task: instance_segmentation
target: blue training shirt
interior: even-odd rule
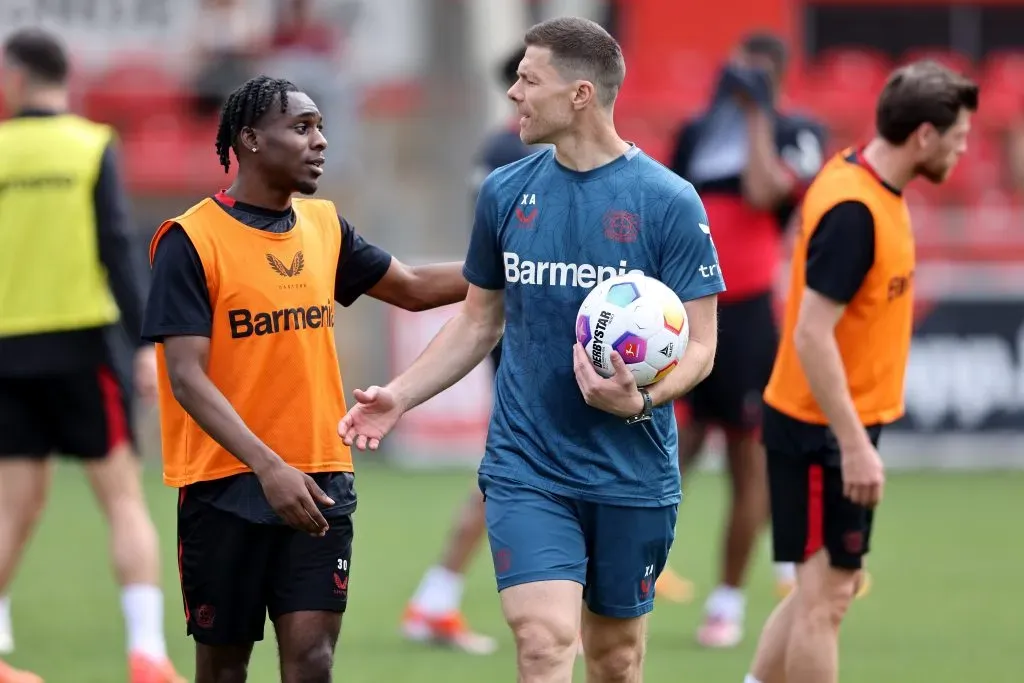
[[[502,362],[496,378],[494,406],[481,473],[516,480],[556,494],[580,500],[619,505],[653,507],[678,503],[681,499],[676,426],[671,404],[655,408],[653,420],[629,426],[621,418],[586,405],[574,376],[572,347],[575,342],[575,316],[584,298],[596,282],[637,269],[671,287],[684,302],[725,291],[704,208],[693,186],[633,146],[622,157],[586,173],[570,170],[557,162],[549,148],[491,172],[481,187],[464,273],[469,283],[490,290],[504,289],[506,319]]]

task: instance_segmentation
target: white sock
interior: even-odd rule
[[[10,597],[5,595],[0,598],[0,654],[9,654],[13,649],[14,645],[10,609]]]
[[[163,619],[164,605],[162,591],[156,586],[141,584],[127,585],[122,590],[121,601],[128,641],[128,653],[139,653],[158,660],[166,659],[167,655],[163,629]]]
[[[707,600],[705,608],[708,615],[729,621],[742,621],[745,613],[745,597],[741,589],[720,584],[712,593]]]
[[[752,676],[753,675],[747,674],[744,680],[744,683],[762,683]]]
[[[796,571],[794,563],[774,563],[774,569],[777,582],[793,582],[796,578]]]
[[[458,609],[461,603],[464,581],[463,576],[440,566],[436,566],[429,569],[425,574],[412,600],[414,605],[427,615],[438,616],[446,614]]]

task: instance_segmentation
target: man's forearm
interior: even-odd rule
[[[812,392],[840,444],[855,444],[868,437],[861,422],[848,387],[841,355],[833,335],[802,332],[798,329],[795,342],[798,357]]]
[[[275,453],[250,430],[234,408],[201,369],[197,368],[178,375],[172,382],[174,396],[189,415],[205,432],[226,450],[257,474],[274,465],[282,462],[280,456]]]
[[[463,262],[451,262],[417,266],[413,269],[416,279],[420,299],[423,309],[430,309],[462,301],[465,299],[468,289],[468,283],[462,274]]]
[[[715,349],[698,340],[691,340],[688,344],[686,350],[677,367],[662,380],[648,388],[652,402],[655,406],[670,402],[685,395],[710,374],[715,354]]]
[[[760,109],[747,115],[749,139],[749,149],[747,165],[742,175],[743,195],[747,202],[756,208],[771,209],[794,189],[795,181],[780,160],[775,146],[773,122],[769,114]]]
[[[462,311],[448,321],[423,352],[406,371],[392,381],[389,385],[405,410],[409,410],[448,388],[464,377],[485,358],[498,342],[503,327],[490,321],[474,320]]]

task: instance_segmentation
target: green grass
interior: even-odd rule
[[[1018,528],[1024,517],[1024,474],[933,474],[892,475],[879,520],[870,565],[876,579],[871,596],[855,605],[844,628],[841,657],[844,683],[1008,683],[1021,680],[1024,658],[1021,639],[1024,598],[1020,578],[1024,557]],[[466,472],[408,473],[364,465],[361,469],[351,599],[337,658],[336,679],[345,683],[466,682],[515,680],[511,642],[501,620],[486,552],[473,565],[466,592],[465,611],[477,628],[499,635],[502,647],[496,655],[481,658],[407,644],[397,636],[397,620],[423,569],[435,560],[449,519],[474,479]],[[37,672],[53,683],[111,683],[124,680],[123,631],[116,588],[108,569],[105,531],[86,484],[74,465],[59,468],[48,510],[12,590],[17,651],[10,661]],[[646,682],[740,683],[746,671],[758,631],[774,600],[766,546],[762,546],[752,575],[747,640],[734,652],[705,652],[692,644],[701,602],[685,606],[659,604],[652,618]],[[693,478],[681,511],[672,564],[697,581],[703,596],[712,584],[723,492],[721,478],[708,474]],[[192,646],[184,636],[174,557],[174,492],[161,486],[156,471],[147,473],[148,496],[163,540],[169,647],[182,673],[192,673]],[[270,624],[267,640],[257,646],[250,678],[255,683],[278,681]]]

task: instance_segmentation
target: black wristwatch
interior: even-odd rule
[[[626,419],[626,424],[632,424],[652,420],[652,412],[653,406],[652,401],[648,392],[645,388],[639,388],[638,390],[643,399],[643,407],[640,413],[639,413]]]

